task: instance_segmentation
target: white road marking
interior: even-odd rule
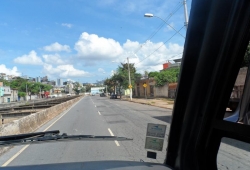
[[[114,137],[114,135],[109,127],[108,130],[112,137],[113,135]],[[120,146],[118,142],[118,141],[115,140],[116,145],[119,146]]]
[[[8,165],[10,163],[18,156],[30,145],[25,145],[24,147],[13,156],[1,166],[4,167]]]
[[[2,167],[5,167],[9,164],[17,157],[27,148],[31,145],[25,145],[24,147],[13,156],[2,165]],[[80,100],[72,106],[71,107],[70,109],[69,109],[62,115],[57,119],[50,125],[44,130],[43,131],[43,132],[47,130],[53,125],[67,113],[68,113],[68,111],[78,103],[82,100]]]
[[[96,105],[95,106],[96,108]]]
[[[99,115],[101,115],[101,114],[98,110]]]

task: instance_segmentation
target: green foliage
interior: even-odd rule
[[[74,90],[76,94],[79,94],[82,88],[79,82],[75,82],[74,85],[73,91]]]
[[[11,89],[17,89],[18,91],[18,96],[22,97],[26,96],[26,86],[27,88],[28,95],[37,94],[39,94],[40,90],[43,91],[48,91],[53,88],[52,87],[51,85],[44,84],[37,82],[29,82],[25,79],[18,77],[18,78],[9,82],[6,80],[0,80],[0,81],[4,83],[4,86],[10,86]]]
[[[91,87],[93,87],[89,84],[87,85],[86,86],[85,91],[87,92],[91,92]]]
[[[160,73],[156,71],[154,72],[150,72],[148,75],[148,77],[154,77],[159,75]]]
[[[119,65],[118,67],[115,74],[110,78],[108,78],[104,81],[104,85],[107,85],[107,91],[110,92],[114,92],[114,89],[116,85],[117,87],[117,91],[120,91],[120,89],[127,89],[129,85],[129,79],[128,64],[126,63],[121,63],[120,67]],[[135,70],[134,64],[129,64],[130,71],[131,83],[132,87],[135,87],[135,81],[141,77],[141,74],[137,73],[136,72],[136,68]]]
[[[2,79],[0,79],[0,82],[3,82],[3,85],[6,86],[10,86],[10,82],[6,80]]]
[[[247,48],[247,49],[245,53],[243,61],[241,67],[248,67],[250,63],[250,41]]]
[[[26,95],[26,93],[24,92],[20,92],[19,90],[18,95],[18,96],[23,97],[27,96]]]
[[[177,82],[180,70],[179,68],[170,68],[172,69],[163,70],[165,71],[154,73],[156,72],[152,72],[152,74],[148,73],[151,75],[155,75],[154,76],[156,82],[156,86],[164,86],[168,81],[168,83],[172,83]]]

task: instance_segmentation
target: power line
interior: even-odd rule
[[[136,54],[145,44],[145,43],[154,37],[160,30],[165,24],[166,23],[161,23],[158,27],[156,31],[155,31],[146,39],[142,45],[139,45],[141,46],[137,48],[134,53]],[[183,5],[180,1],[179,3],[176,7],[168,16],[168,17],[165,18],[165,21],[167,21],[180,9]]]
[[[175,55],[171,57],[164,60],[165,61],[160,61],[156,64],[148,66],[147,68],[148,70],[151,66],[155,66],[160,65],[166,61],[167,60],[171,59],[180,55],[184,53],[182,52],[180,53]]]
[[[159,49],[165,44],[169,41],[178,33],[186,26],[182,26],[184,27],[180,27],[182,28],[180,29],[176,32],[174,33],[176,34],[174,34],[160,46],[150,54],[146,57],[134,65],[136,65],[140,63],[149,57],[155,52]]]

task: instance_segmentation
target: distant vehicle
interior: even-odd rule
[[[106,97],[106,95],[104,93],[100,93],[100,97]]]
[[[95,94],[93,93],[91,93],[91,96],[95,96]]]
[[[117,99],[117,94],[111,94],[110,99]]]
[[[55,94],[53,95],[48,95],[48,98],[56,98],[58,96]]]
[[[67,96],[71,96],[70,92],[68,95],[67,93]]]

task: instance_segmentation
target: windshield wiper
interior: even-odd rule
[[[121,141],[132,140],[134,139],[124,137],[110,136],[104,136],[84,135],[68,135],[65,133],[64,132],[61,136],[59,133],[60,133],[59,129],[54,131],[39,132],[33,133],[21,134],[17,135],[5,136],[0,137],[0,148],[1,146],[3,147],[13,145],[20,145],[33,144],[37,144],[47,142],[56,142],[75,141],[83,141],[81,140],[88,141],[103,141],[101,140],[108,141]]]

